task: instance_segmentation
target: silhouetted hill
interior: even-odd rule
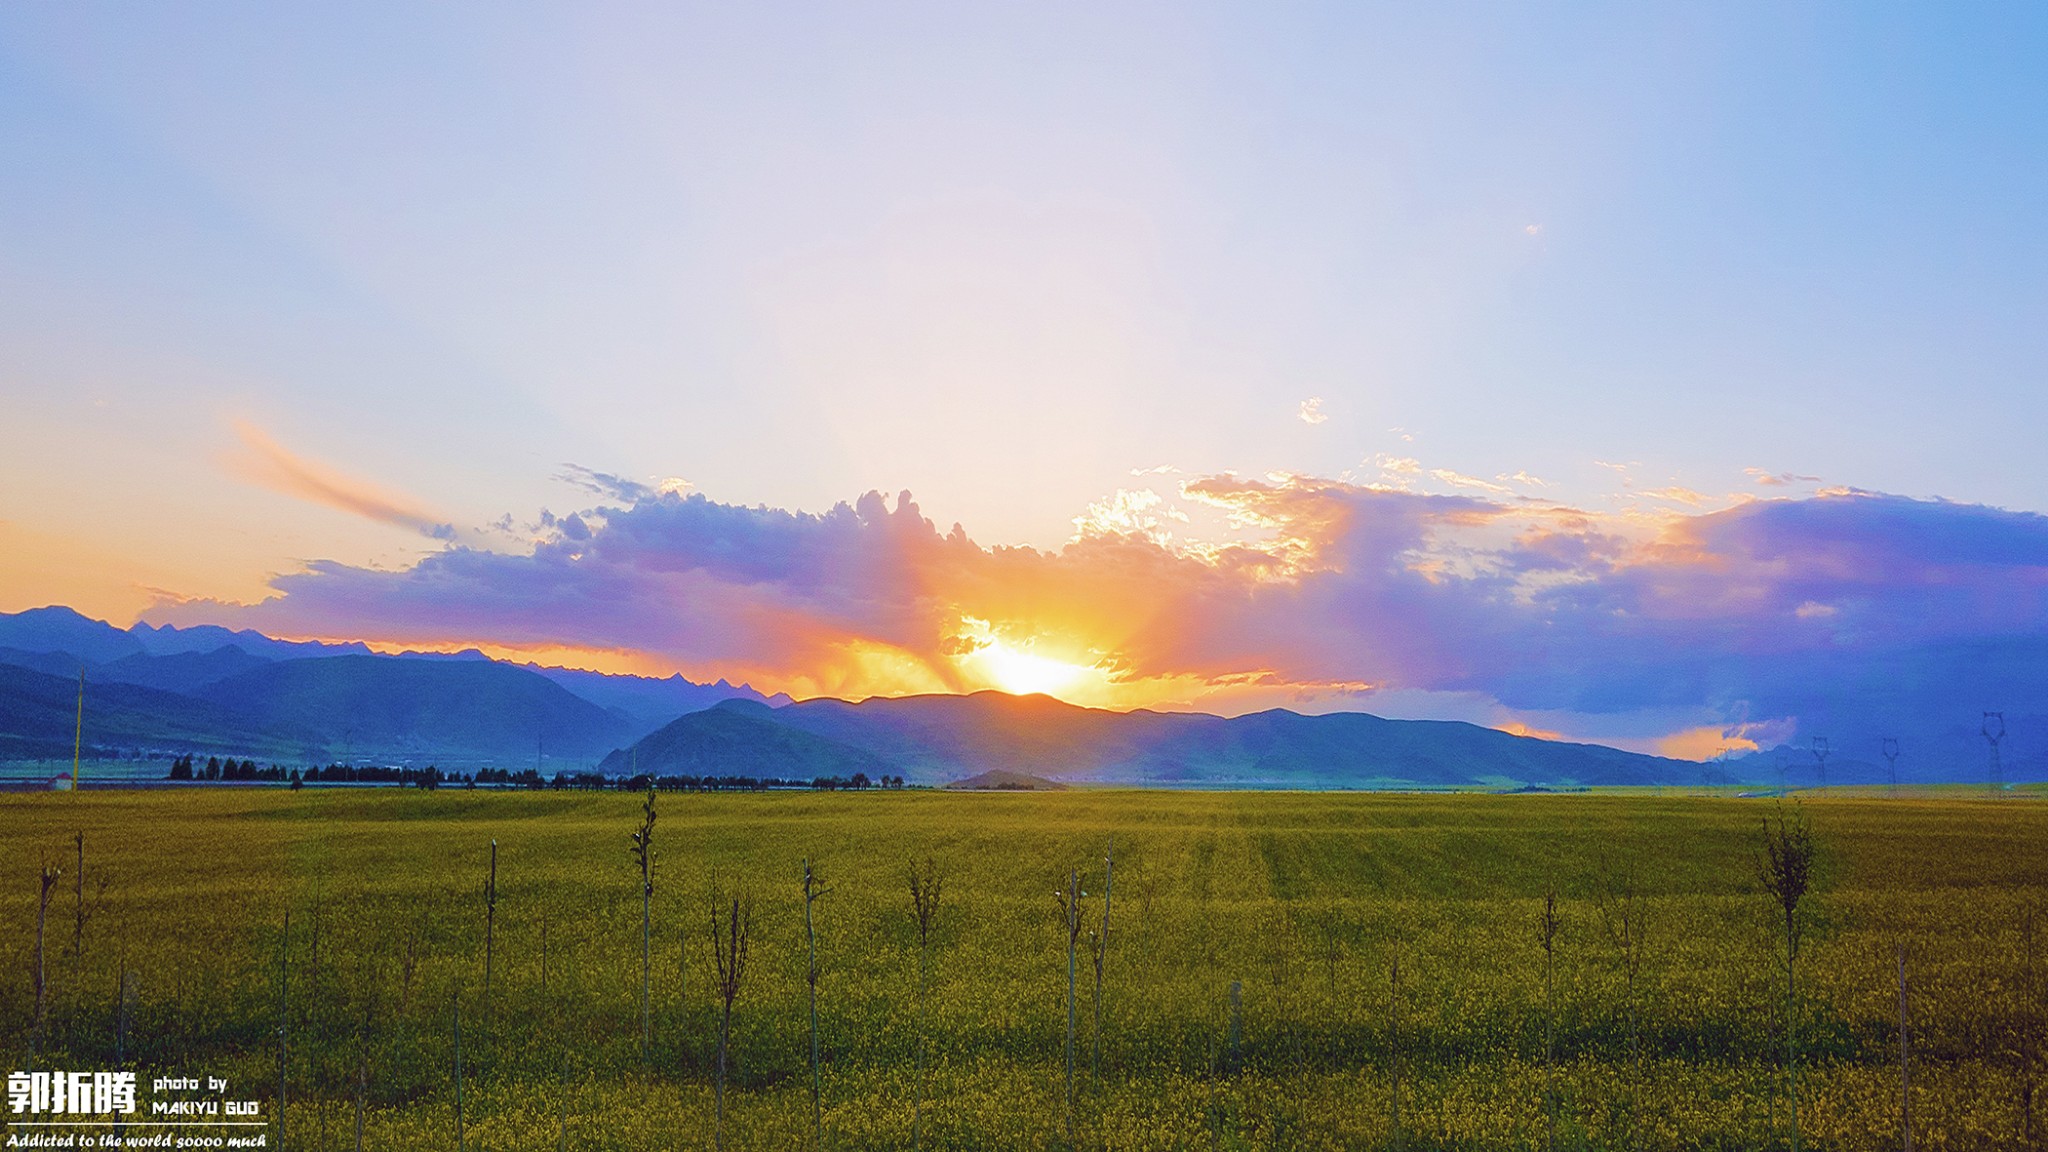
[[[1035,791],[1064,790],[1068,786],[1057,782],[1030,775],[998,769],[994,769],[969,778],[953,781],[946,785],[948,789],[971,791]]]
[[[87,682],[82,740],[89,757],[97,750],[193,752],[305,761],[316,743],[311,734],[293,724],[261,724],[229,707],[139,685]],[[78,681],[74,678],[54,676],[0,663],[0,759],[69,759],[73,749],[74,727],[78,722]]]
[[[0,646],[0,664],[24,668],[54,676],[76,678],[82,668],[90,670],[90,666],[71,654],[59,651],[41,652],[32,652]]]
[[[966,696],[933,695],[848,702],[821,698],[747,713],[758,723],[748,734],[757,746],[768,747],[765,725],[776,725],[862,752],[882,767],[864,767],[934,784],[974,777],[992,779],[1040,777],[1071,782],[1292,787],[1374,787],[1542,784],[1635,785],[1698,780],[1698,765],[1594,746],[1537,740],[1465,723],[1391,720],[1360,713],[1305,716],[1280,709],[1231,719],[1202,714],[1111,711],[1081,708],[1046,697],[984,692]],[[780,775],[765,768],[741,768],[735,774]]]
[[[1161,751],[1172,758],[1151,761],[1159,772],[1184,765],[1220,764],[1249,778],[1283,782],[1321,775],[1361,783],[1408,781],[1418,783],[1529,783],[1593,785],[1632,785],[1688,781],[1697,775],[1692,764],[1598,746],[1527,738],[1464,722],[1391,720],[1359,712],[1306,716],[1281,709],[1239,717],[1219,732],[1182,729],[1162,743]]]
[[[10,614],[0,614],[0,647],[35,653],[66,653],[88,664],[103,663],[145,651],[142,644],[133,636],[104,622],[89,619],[67,607],[51,606]]]
[[[526,669],[488,661],[433,661],[354,655],[275,662],[213,683],[200,690],[199,696],[268,725],[298,723],[324,734],[339,752],[344,745],[351,756],[405,759],[426,756],[463,756],[499,759],[509,766],[533,763],[537,753],[588,760],[621,742],[632,730],[626,722]]]
[[[270,664],[269,660],[251,655],[238,646],[230,645],[208,652],[184,652],[168,655],[135,654],[90,669],[91,679],[140,685],[175,692],[192,693],[220,680]]]
[[[680,718],[626,749],[615,750],[602,761],[598,770],[612,776],[645,773],[660,775],[771,777],[804,780],[833,776],[850,777],[857,772],[879,777],[888,766],[887,761],[866,751],[777,723],[775,710],[757,702],[734,700]]]

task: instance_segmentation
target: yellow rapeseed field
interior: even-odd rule
[[[734,1005],[722,1141],[733,1149],[910,1148],[944,1149],[1781,1148],[1793,1142],[1782,914],[1756,879],[1761,820],[1781,810],[1808,823],[1820,852],[1792,999],[1800,1140],[1806,1148],[1900,1147],[1899,948],[1907,969],[1914,1147],[1926,1149],[2040,1148],[2047,1139],[2044,989],[2048,989],[2048,802],[2029,794],[1810,795],[1796,804],[1719,795],[1413,795],[1177,792],[660,794],[654,837],[649,1055],[641,1057],[641,872],[629,850],[643,796],[584,792],[193,789],[9,796],[0,801],[0,1044],[8,1068],[108,1068],[221,1077],[274,1113],[269,1148],[338,1149],[363,1148],[456,1148],[455,1014],[462,1020],[462,1148],[487,1150],[711,1148],[718,1037],[711,887],[751,900],[748,960]],[[826,888],[815,904],[821,1119],[814,1134],[801,866],[808,857]],[[922,1014],[908,867],[929,856],[944,877]],[[39,1021],[33,970],[41,866],[61,868],[44,920],[47,992]],[[1057,894],[1080,871],[1070,1088],[1068,925]],[[485,996],[485,881],[492,839],[500,845],[490,990]],[[1547,891],[1559,909],[1550,991],[1538,928]],[[1115,861],[1097,1021],[1096,972],[1106,855]],[[919,1019],[928,1037],[922,1110],[916,1107]],[[83,928],[77,874],[77,834],[84,834]]]

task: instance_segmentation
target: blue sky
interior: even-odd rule
[[[1193,547],[1254,529],[1184,486],[1228,473],[1538,500],[1636,523],[1845,488],[2042,512],[2048,461],[2026,438],[2048,423],[2048,263],[2040,194],[2048,178],[2048,12],[2036,6],[975,6],[170,6],[135,4],[0,9],[0,380],[15,443],[0,461],[0,609],[61,600],[117,619],[183,600],[250,604],[313,562],[402,571],[450,547],[524,556],[569,512],[598,503],[590,473],[655,488],[672,477],[721,505],[824,512],[865,492],[908,490],[941,531],[958,521],[979,544],[1058,549],[1110,507],[1147,503]]]

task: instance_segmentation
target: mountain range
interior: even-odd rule
[[[81,673],[85,683],[84,744],[96,756],[217,754],[291,765],[334,762],[583,771],[801,779],[893,775],[929,785],[976,777],[1168,786],[1317,787],[1695,785],[1705,781],[1811,785],[1821,765],[1787,748],[1706,765],[1585,744],[1529,738],[1463,722],[1396,720],[1355,712],[1309,715],[1273,710],[1228,718],[1199,713],[1091,710],[1046,697],[985,693],[848,700],[768,697],[746,685],[607,674],[493,660],[479,652],[378,654],[365,645],[288,641],[211,626],[117,628],[59,606],[0,616],[0,762],[70,757]],[[1846,753],[1825,766],[1831,783],[1882,783],[1889,766]],[[1901,773],[1905,780],[1982,779],[1960,764],[1930,768],[1924,759]],[[2040,766],[2013,758],[2008,778],[2031,778]]]
[[[750,687],[537,667],[492,660],[477,652],[376,654],[365,645],[279,641],[251,631],[142,625],[123,630],[60,606],[0,615],[0,761],[70,757],[81,673],[85,681],[84,744],[96,755],[198,752],[304,765],[342,760],[400,764],[585,770],[612,749],[631,742],[680,715],[727,699],[770,700]]]

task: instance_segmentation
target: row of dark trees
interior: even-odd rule
[[[436,765],[423,768],[337,764],[290,770],[275,764],[260,768],[253,760],[210,757],[202,767],[189,753],[174,761],[166,778],[172,781],[240,781],[284,783],[296,788],[306,783],[387,785],[431,790],[441,787],[484,787],[566,790],[674,791],[854,790],[906,788],[902,775],[884,775],[874,779],[859,771],[850,777],[820,776],[809,781],[741,775],[656,775],[644,773],[619,779],[592,772],[558,772],[550,778],[531,768],[516,772],[499,768],[481,768],[470,774],[441,771]]]
[[[266,768],[259,768],[253,760],[244,759],[238,762],[232,758],[223,761],[218,757],[210,757],[203,766],[197,765],[193,755],[187,754],[174,761],[168,773],[168,779],[176,781],[209,780],[252,781],[263,780],[283,782],[288,779],[286,772],[274,764]]]

